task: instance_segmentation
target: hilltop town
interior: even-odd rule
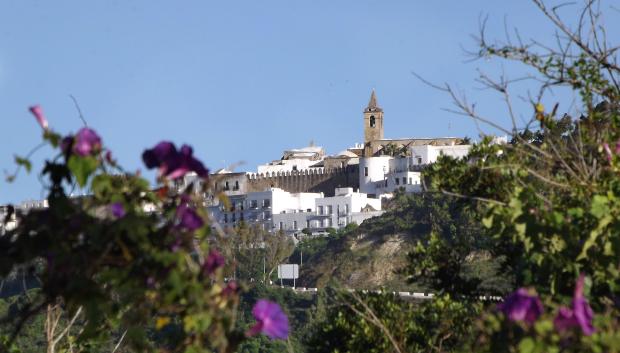
[[[329,156],[322,147],[312,145],[301,148],[285,150],[281,158],[258,166],[257,172],[235,172],[225,169],[218,170],[211,177],[213,184],[213,192],[205,196],[205,204],[212,219],[225,230],[238,226],[242,222],[256,226],[268,231],[281,231],[289,235],[312,234],[325,234],[329,228],[340,229],[351,223],[361,224],[365,220],[382,214],[382,200],[389,199],[398,188],[408,193],[422,192],[421,170],[424,166],[434,162],[443,155],[459,158],[467,155],[471,147],[468,139],[456,137],[418,138],[385,138],[384,133],[385,116],[374,90],[359,122],[363,129],[364,142]],[[193,182],[200,182],[195,175],[188,174],[177,186],[181,189]],[[226,206],[216,194],[223,194],[228,197]]]
[[[422,191],[421,171],[424,166],[434,162],[443,155],[459,158],[467,155],[471,147],[469,139],[456,137],[418,138],[385,138],[384,133],[385,115],[374,89],[359,121],[363,131],[364,141],[335,154],[327,154],[323,147],[311,145],[306,147],[285,150],[280,158],[258,166],[255,172],[235,172],[224,168],[211,173],[212,190],[204,196],[204,204],[213,222],[213,227],[227,232],[243,222],[270,232],[281,231],[288,235],[313,234],[324,234],[330,229],[340,229],[351,223],[361,224],[364,220],[383,214],[382,200],[391,198],[394,192],[399,189],[407,193],[414,193]],[[174,184],[179,191],[191,184],[204,182],[194,174],[190,172]],[[23,211],[35,208],[47,208],[47,200],[25,201],[17,207]],[[6,227],[11,229],[15,224],[9,222]],[[221,195],[226,195],[227,201],[223,203]],[[0,213],[6,212],[6,206],[0,209]]]

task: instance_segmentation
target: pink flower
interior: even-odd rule
[[[574,328],[579,328],[583,333],[583,334],[588,336],[595,332],[592,322],[593,318],[593,312],[587,301],[583,295],[583,289],[585,276],[581,273],[576,285],[571,308],[561,306],[554,320],[554,325],[557,331],[562,332]]]
[[[101,149],[101,140],[97,133],[93,130],[89,128],[83,128],[79,130],[74,139],[73,146],[73,152],[82,157],[87,156]]]
[[[237,293],[240,289],[238,285],[235,281],[229,281],[222,291],[222,295],[225,296],[230,296]]]
[[[34,105],[29,108],[30,111],[35,117],[40,126],[45,130],[49,129],[48,128],[48,122],[43,113],[42,108],[38,105]]]
[[[506,316],[510,321],[523,321],[529,324],[533,324],[543,312],[543,307],[541,301],[537,296],[532,294],[525,288],[520,288],[508,297],[498,307]]]
[[[203,268],[208,275],[211,275],[219,268],[225,265],[225,259],[223,255],[218,251],[213,249],[209,253],[204,263]]]
[[[608,161],[611,161],[613,156],[610,148],[609,144],[605,142],[602,146],[604,150]]]
[[[278,304],[264,299],[262,299],[257,302],[253,308],[252,313],[257,322],[252,328],[246,332],[246,336],[253,336],[259,333],[263,333],[272,339],[285,339],[288,337],[289,329],[289,324],[288,319]]]

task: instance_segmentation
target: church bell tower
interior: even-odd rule
[[[366,144],[372,141],[384,139],[383,110],[378,106],[376,96],[374,89],[373,88],[368,106],[364,110],[364,143]]]

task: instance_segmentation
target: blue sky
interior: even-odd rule
[[[536,36],[544,41],[552,41],[550,25],[529,1],[308,0],[180,1],[131,0],[105,1],[1,1],[0,5],[0,168],[13,171],[13,154],[24,154],[40,141],[40,130],[26,109],[30,104],[41,103],[54,130],[74,133],[81,125],[69,95],[75,95],[89,124],[97,130],[122,164],[131,170],[142,168],[140,152],[163,139],[194,145],[195,153],[213,170],[233,163],[246,162],[238,169],[255,170],[257,164],[280,158],[283,149],[306,146],[310,140],[334,153],[363,140],[362,111],[374,87],[385,113],[385,137],[478,136],[478,130],[471,120],[441,110],[451,106],[450,97],[421,83],[412,74],[412,70],[435,82],[450,82],[475,101],[484,113],[503,124],[509,124],[502,100],[474,82],[479,68],[496,75],[500,70],[518,77],[522,67],[493,60],[469,61],[462,48],[477,49],[471,35],[477,33],[480,15],[489,15],[489,37],[504,39],[504,18],[510,27],[518,26],[524,39]],[[21,174],[13,185],[0,180],[0,203],[43,198],[44,193],[36,174]],[[42,149],[33,159],[37,168],[52,151]],[[527,120],[529,111],[522,109]]]

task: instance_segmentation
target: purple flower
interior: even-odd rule
[[[125,216],[126,212],[122,204],[123,203],[117,202],[110,205],[110,210],[112,214],[115,218],[121,218]]]
[[[48,128],[48,122],[43,113],[42,108],[38,105],[34,105],[29,108],[30,111],[35,117],[40,126],[45,130],[49,129]]]
[[[252,313],[257,322],[246,334],[248,336],[253,336],[259,333],[263,333],[272,339],[285,339],[288,337],[289,329],[288,319],[278,304],[264,299],[262,299],[257,302],[253,308]]]
[[[554,320],[555,329],[561,332],[573,328],[580,328],[584,335],[590,336],[595,331],[592,323],[593,317],[593,312],[587,301],[583,295],[583,289],[585,277],[582,273],[579,278],[576,285],[571,308],[561,306]]]
[[[502,311],[509,320],[514,321],[524,321],[529,324],[533,324],[543,312],[543,307],[541,301],[537,296],[532,294],[525,288],[521,288],[516,291],[506,298],[504,302],[498,305],[498,309]]]
[[[146,167],[150,169],[162,167],[164,165],[171,164],[176,157],[177,153],[176,148],[172,142],[162,141],[155,146],[151,149],[148,149],[143,152],[142,157]]]
[[[196,211],[186,204],[184,203],[177,208],[176,216],[179,222],[177,227],[191,232],[202,227],[204,223],[202,219],[196,212]]]
[[[193,157],[193,150],[189,145],[184,145],[178,151],[173,143],[168,141],[162,141],[153,148],[144,151],[142,157],[145,164],[149,169],[155,168],[159,168],[160,175],[173,179],[179,178],[191,171],[195,172],[199,176],[204,178],[208,176],[208,171],[200,161]]]
[[[101,148],[101,140],[97,133],[93,130],[89,128],[83,128],[78,131],[75,137],[73,145],[73,151],[78,155],[83,157],[87,156]]]
[[[69,154],[70,155],[74,140],[73,136],[67,136],[62,139],[62,140],[60,144],[60,147],[63,154],[68,158]]]
[[[204,271],[209,275],[211,275],[220,267],[224,266],[225,262],[225,258],[221,253],[216,250],[211,250],[208,255],[203,266]]]

